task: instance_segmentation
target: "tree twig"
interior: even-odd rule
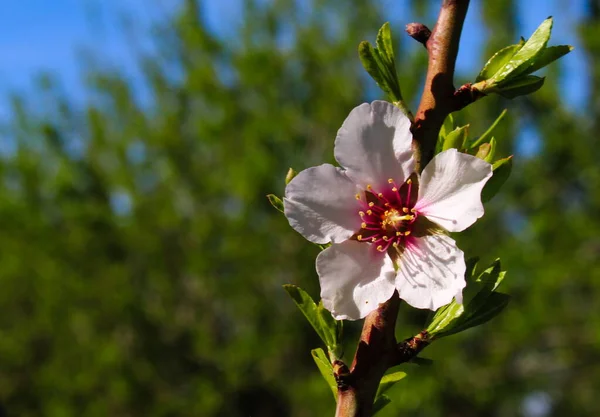
[[[379,382],[388,368],[413,358],[429,343],[425,336],[417,336],[398,344],[395,338],[395,328],[400,300],[396,291],[391,299],[384,303],[366,317],[358,347],[351,368],[342,363],[336,363],[335,375],[338,386],[338,396],[336,417],[370,417]],[[421,100],[412,129],[413,133],[413,146],[419,171],[433,156],[439,130],[445,118],[449,113],[465,106],[469,102],[465,93],[455,94],[453,80],[455,64],[460,36],[470,0],[444,0],[435,27],[426,42],[429,58],[426,80]]]
[[[413,143],[418,169],[422,169],[433,156],[437,135],[446,116],[450,113],[463,107],[464,97],[455,95],[455,90],[453,81],[456,59],[462,27],[469,5],[469,0],[444,0],[440,10],[437,22],[426,44],[429,55],[428,68],[424,88],[413,126]]]

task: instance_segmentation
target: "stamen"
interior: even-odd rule
[[[360,241],[362,240],[363,236],[361,235],[357,235],[357,240]]]
[[[396,232],[396,236],[401,236],[404,234],[402,232],[398,231]]]
[[[372,190],[372,186],[369,184],[367,184],[367,190],[371,191]]]
[[[409,236],[411,233],[411,231],[409,230],[405,232],[404,235],[405,236]]]
[[[362,217],[365,215],[365,212],[361,211],[358,212],[361,218]]]
[[[384,246],[380,245],[378,247],[377,245],[377,250],[381,252],[383,252],[383,247]]]
[[[388,181],[388,183],[393,184],[394,182],[395,181],[391,178],[389,178]]]
[[[408,213],[409,211],[410,210],[406,207],[403,207],[402,210],[404,213]]]
[[[383,240],[387,242],[389,239],[389,238],[390,237],[386,236],[381,237],[383,238]]]
[[[361,198],[360,194],[357,193],[355,196],[355,197],[357,200],[361,200]]]
[[[370,202],[369,201],[368,206],[372,208],[373,207],[375,206],[374,202]]]
[[[410,205],[411,199],[412,183],[412,180],[409,178],[407,181],[408,187],[406,204],[409,205]]]
[[[361,224],[361,228],[365,229],[367,227],[367,223],[366,222],[362,222]]]
[[[370,210],[366,210],[368,211],[366,212],[369,216],[373,214],[372,210],[368,209]]]

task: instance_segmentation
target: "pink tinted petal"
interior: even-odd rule
[[[363,318],[392,296],[395,290],[394,281],[395,273],[393,263],[387,254],[379,252],[370,244],[349,240],[340,244],[334,244],[320,253],[317,258],[316,265],[321,287],[321,295],[324,307],[329,310],[336,319],[356,320]]]
[[[361,220],[358,214],[359,208],[356,199],[357,187],[346,175],[344,171],[329,164],[323,164],[300,172],[286,187],[284,202],[284,212],[291,226],[311,242],[322,244],[332,242],[341,242],[347,239],[360,229]]]
[[[415,207],[419,213],[423,214],[430,220],[438,224],[450,232],[462,231],[471,225],[484,214],[484,210],[481,200],[481,192],[485,184],[492,175],[492,165],[476,157],[459,152],[455,149],[450,149],[435,156],[431,162],[426,166],[421,175],[418,201]]]
[[[446,235],[439,234],[413,239],[407,246],[398,263],[399,267],[396,284],[401,299],[416,308],[435,310],[451,302],[453,297],[462,303],[462,290],[466,284],[464,277],[466,268],[464,260],[464,253],[456,246],[455,241]]]
[[[389,178],[394,179],[397,184],[402,184],[414,170],[414,163],[411,147],[412,136],[410,132],[410,121],[398,108],[389,103],[382,101],[375,101],[371,104],[365,103],[353,109],[339,130],[336,138],[334,151],[335,157],[342,167],[346,168],[350,177],[358,184],[364,187],[368,184],[379,186],[386,184]]]

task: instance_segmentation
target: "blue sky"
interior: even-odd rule
[[[32,88],[35,75],[45,70],[58,74],[67,92],[75,97],[84,96],[81,79],[80,52],[90,46],[103,63],[120,66],[124,71],[132,71],[134,66],[127,47],[127,43],[118,29],[118,16],[120,12],[133,13],[137,23],[144,23],[173,10],[176,0],[4,0],[0,4],[0,55],[3,59],[0,68],[0,116],[7,115],[6,91],[26,91]],[[578,44],[578,39],[571,28],[584,13],[583,0],[536,0],[528,1],[522,0],[519,9],[519,18],[522,36],[528,37],[541,21],[549,15],[556,16],[552,44]],[[488,36],[494,36],[487,32],[479,17],[479,1],[474,0],[466,22],[457,69],[466,74],[472,74],[480,58],[478,50]],[[560,63],[569,69],[568,73],[575,74],[562,80],[568,91],[566,102],[575,108],[584,102],[586,88],[585,60],[580,48]],[[241,19],[239,8],[241,0],[205,0],[206,16],[212,29],[226,37],[226,27]],[[399,28],[413,20],[406,6],[407,0],[378,0],[390,13],[392,24]],[[159,4],[161,8],[146,7],[149,2]]]

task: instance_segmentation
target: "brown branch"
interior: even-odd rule
[[[426,44],[429,55],[429,63],[424,88],[413,126],[413,144],[418,170],[422,169],[432,158],[439,131],[444,120],[448,114],[459,109],[461,101],[454,95],[455,91],[453,80],[456,59],[461,31],[469,4],[469,0],[444,0],[440,10],[437,22]]]
[[[371,417],[373,404],[379,383],[384,374],[390,367],[412,359],[430,342],[425,335],[408,339],[398,345],[395,338],[395,328],[400,300],[396,291],[392,298],[366,317],[358,347],[351,368],[340,362],[336,362],[334,371],[338,387],[338,396],[336,417]],[[439,130],[446,116],[450,113],[468,104],[470,88],[455,93],[453,81],[455,64],[460,36],[470,0],[443,0],[438,20],[431,35],[426,42],[429,58],[426,80],[421,100],[413,127],[413,146],[419,171],[433,156]]]

